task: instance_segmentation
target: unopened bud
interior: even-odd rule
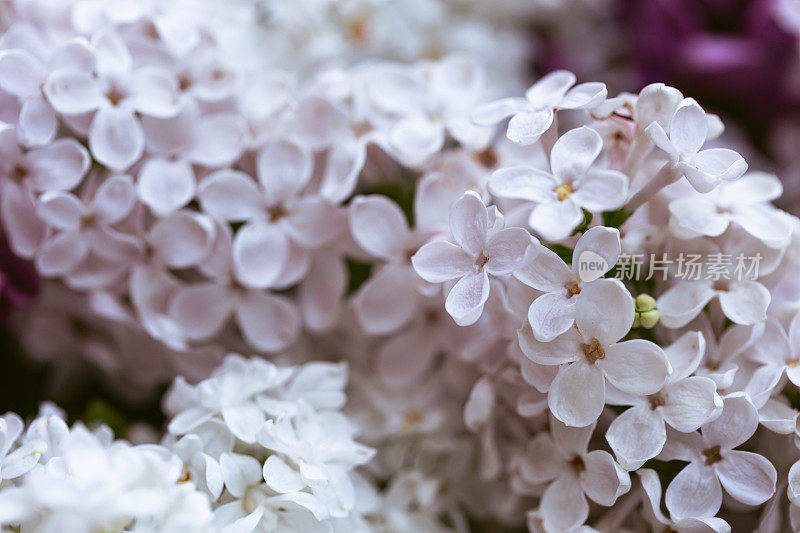
[[[634,297],[635,310],[635,314],[633,323],[633,327],[642,327],[649,329],[655,326],[659,319],[659,314],[656,308],[656,302],[654,298],[647,294],[641,294]]]

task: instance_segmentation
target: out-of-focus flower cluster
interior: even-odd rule
[[[0,525],[13,531],[409,532],[528,531],[777,531],[800,528],[800,476],[797,419],[800,407],[799,220],[771,205],[784,189],[778,176],[751,169],[740,152],[725,146],[722,120],[676,88],[653,82],[636,93],[609,94],[606,84],[557,69],[525,88],[521,27],[531,14],[553,17],[555,6],[510,4],[487,14],[478,2],[129,2],[29,0],[4,4],[0,60],[0,217],[11,251],[44,280],[39,300],[12,318],[24,349],[48,367],[53,392],[64,392],[91,374],[131,404],[146,402],[177,376],[162,405],[170,419],[158,445],[114,441],[109,430],[72,426],[51,406],[28,424],[9,412],[0,422]],[[20,276],[3,294],[28,294],[36,277]]]

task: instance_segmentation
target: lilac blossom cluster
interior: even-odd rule
[[[800,222],[771,204],[783,193],[777,176],[749,169],[741,154],[721,145],[722,121],[675,88],[656,82],[638,92],[610,95],[604,82],[581,82],[565,69],[542,76],[520,96],[520,62],[487,60],[525,55],[497,34],[508,19],[478,31],[464,20],[443,31],[399,32],[406,19],[374,1],[273,3],[129,2],[12,2],[0,47],[0,221],[16,257],[31,261],[44,285],[40,301],[15,317],[22,346],[51,369],[53,391],[75,385],[90,367],[132,404],[157,395],[162,384],[175,379],[162,404],[170,422],[147,444],[115,439],[108,428],[72,424],[50,404],[28,425],[11,412],[0,418],[0,526],[4,531],[273,532],[458,532],[526,528],[532,532],[797,530],[800,526],[800,393]],[[658,265],[663,275],[647,277],[648,260],[682,256],[759,258],[750,276],[736,275],[736,262],[699,265],[706,275],[687,278],[676,264]],[[620,272],[622,257],[645,257],[641,275]],[[461,47],[465,36],[485,36],[493,51]],[[462,13],[466,2],[419,2]],[[304,6],[326,16],[303,19]]]

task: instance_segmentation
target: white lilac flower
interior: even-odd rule
[[[588,284],[602,285],[613,284],[614,280],[602,278],[617,262],[621,250],[619,230],[598,226],[590,229],[581,236],[574,248],[571,267],[553,251],[543,246],[531,247],[528,251],[524,265],[513,274],[515,278],[533,288],[544,293],[533,301],[527,311],[527,318],[534,336],[538,341],[548,342],[570,329],[574,323],[576,304],[581,298],[582,289]],[[587,263],[592,262],[593,268],[581,268],[581,262]]]
[[[497,197],[524,200],[535,203],[529,219],[530,226],[545,240],[559,242],[567,238],[584,218],[582,209],[592,212],[609,211],[619,208],[626,201],[628,181],[625,175],[617,171],[592,167],[603,149],[602,137],[594,130],[585,126],[568,131],[555,142],[550,157],[550,172],[527,166],[508,167],[495,171],[489,183],[489,191]]]
[[[488,210],[478,195],[470,191],[464,194],[461,199],[454,203],[450,211],[450,232],[455,243],[443,240],[435,240],[423,246],[412,258],[414,269],[425,280],[432,283],[455,282],[449,289],[445,307],[457,324],[464,326],[475,323],[481,315],[490,290],[489,275],[498,276],[510,274],[521,266],[526,250],[533,240],[529,233],[521,228],[502,229],[502,220],[496,216],[496,210]]]
[[[576,79],[573,73],[566,71],[557,71],[548,74],[537,82],[526,91],[525,98],[507,98],[486,104],[474,111],[472,118],[479,125],[495,125],[511,115],[506,136],[514,142],[522,145],[535,143],[554,123],[555,111],[562,109],[589,109],[603,102],[607,94],[605,84],[593,82],[580,84],[574,87]]]
[[[724,398],[724,406],[721,414],[717,419],[702,426],[699,433],[669,434],[668,445],[661,455],[665,460],[678,459],[690,462],[672,481],[666,491],[665,503],[673,519],[712,517],[716,514],[722,503],[722,487],[736,500],[749,505],[761,504],[774,494],[777,475],[775,469],[768,459],[756,453],[735,449],[749,439],[758,428],[758,413],[745,394],[735,393]]]
[[[562,366],[549,388],[548,399],[550,409],[555,417],[570,426],[583,427],[596,421],[605,406],[606,398],[606,381],[621,391],[638,396],[655,394],[662,389],[670,372],[670,366],[662,349],[650,341],[636,339],[620,342],[630,329],[634,319],[634,304],[629,292],[617,279],[604,284],[587,284],[582,290],[582,296],[575,307],[575,327],[547,343],[537,341],[525,326],[519,331],[519,341],[524,354],[538,364]],[[615,309],[615,314],[609,315],[606,309]]]
[[[579,428],[568,427],[557,420],[550,418],[550,433],[541,433],[531,440],[523,458],[521,475],[530,483],[538,484],[550,482],[542,496],[538,512],[547,531],[568,531],[584,523],[589,513],[588,498],[601,505],[612,506],[619,497],[631,489],[631,481],[628,473],[617,464],[609,453],[602,450],[586,451],[595,427],[595,423]]]
[[[749,357],[761,365],[753,373],[744,390],[748,393],[757,407],[761,408],[784,375],[796,386],[800,383],[800,374],[797,368],[800,364],[800,313],[791,320],[786,330],[775,318],[768,318],[764,326],[763,333],[748,353]]]

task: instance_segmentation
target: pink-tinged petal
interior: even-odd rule
[[[608,346],[622,339],[628,332],[632,325],[635,313],[633,300],[629,292],[619,280],[613,279],[598,279],[591,282],[581,284],[576,307],[576,324],[581,334],[587,342],[595,339],[604,346]],[[608,309],[613,309],[614,313],[609,314]]]
[[[247,125],[241,117],[225,113],[204,116],[197,120],[193,127],[194,137],[194,143],[189,153],[189,158],[194,162],[205,167],[216,168],[223,167],[231,164],[239,158],[246,147],[248,139]]]
[[[706,304],[715,296],[715,292],[707,281],[684,281],[675,285],[659,297],[657,301],[657,308],[659,312],[659,320],[665,327],[676,328],[684,326],[697,316]]]
[[[553,416],[568,426],[583,427],[593,423],[597,420],[605,404],[605,380],[601,371],[596,366],[591,366],[581,360],[579,360],[561,369],[551,385],[548,396],[548,403]]]
[[[423,246],[412,258],[412,263],[417,274],[425,280],[432,283],[439,283],[461,277],[475,270],[475,259],[458,246],[446,241],[434,241]]]
[[[539,509],[545,525],[546,531],[569,531],[584,523],[589,513],[589,507],[578,479],[574,474],[566,473],[550,484],[543,494]]]
[[[178,97],[178,81],[167,69],[146,66],[135,70],[131,75],[128,87],[130,94],[126,99],[126,104],[130,105],[140,113],[159,118],[170,118],[176,116],[180,110],[181,103]]]
[[[524,264],[514,273],[514,277],[528,286],[541,291],[565,294],[566,287],[578,283],[575,274],[557,254],[545,246],[532,246],[527,250]]]
[[[727,493],[737,500],[747,505],[760,505],[769,499],[776,491],[777,472],[772,464],[764,457],[755,453],[737,450],[730,450],[725,454],[724,459],[714,466],[720,481]]]
[[[625,203],[628,193],[628,178],[620,172],[611,170],[592,169],[577,183],[576,191],[572,196],[581,207],[590,211],[606,211],[618,209]]]
[[[556,479],[566,470],[567,465],[564,457],[551,436],[545,433],[538,433],[528,444],[520,465],[520,474],[528,483],[539,484]]]
[[[548,343],[571,328],[574,323],[575,317],[576,298],[566,298],[563,294],[549,293],[539,297],[531,303],[527,315],[534,337],[540,342]]]
[[[51,191],[45,193],[39,198],[39,202],[36,208],[37,215],[45,222],[52,227],[60,230],[69,231],[78,229],[81,224],[81,219],[86,213],[85,207],[78,198],[71,194],[57,191]]]
[[[203,283],[189,286],[178,290],[171,301],[169,307],[169,314],[179,325],[189,339],[207,339],[219,332],[232,311],[232,302],[227,288],[214,283]]]
[[[568,460],[573,459],[576,455],[581,456],[585,455],[595,428],[597,424],[593,423],[583,427],[573,427],[567,426],[551,416],[550,421],[550,431],[554,441],[557,443],[557,448],[560,448],[564,457]]]
[[[582,281],[592,281],[602,276],[616,265],[621,249],[619,229],[601,226],[596,226],[586,231],[577,242],[573,252],[573,270],[580,273]],[[602,260],[607,266],[603,269],[591,268],[581,268],[581,261],[594,261]]]
[[[234,239],[232,251],[234,271],[238,280],[245,285],[256,288],[264,288],[269,287],[280,281],[280,276],[289,253],[289,245],[287,237],[276,225],[260,223],[249,223],[238,230]]]
[[[530,324],[526,323],[518,332],[518,340],[522,351],[530,360],[543,365],[558,365],[574,361],[581,357],[582,338],[575,331],[569,330],[563,334],[549,341],[540,341],[535,338]]]
[[[663,404],[660,409],[661,413],[668,424],[679,431],[684,432],[694,431],[714,417],[721,413],[723,405],[722,399],[716,391],[716,384],[709,378],[698,376],[692,376],[666,385],[660,394]]]
[[[381,381],[395,388],[402,388],[416,384],[422,380],[430,366],[436,354],[436,343],[427,330],[413,327],[391,337],[378,348],[376,365],[376,369]]]
[[[32,54],[23,48],[4,50],[0,57],[0,88],[20,98],[26,98],[38,95],[40,91],[40,86],[46,75],[46,70],[39,60]]]
[[[484,253],[488,260],[484,267],[491,275],[502,276],[512,273],[522,265],[527,249],[533,242],[532,236],[524,228],[508,228],[495,233],[488,239]]]
[[[91,45],[96,60],[95,67],[96,72],[102,76],[119,76],[130,72],[133,64],[133,59],[128,49],[126,44],[120,35],[109,29],[104,28],[98,31],[92,36]]]
[[[476,433],[487,426],[491,419],[496,400],[495,388],[490,378],[485,376],[478,379],[470,391],[468,399],[464,406],[464,423],[468,430]]]
[[[730,282],[729,290],[719,293],[719,300],[723,311],[728,318],[737,324],[750,325],[762,322],[766,319],[766,311],[771,299],[770,293],[762,284],[755,281],[742,280]]]
[[[254,292],[250,292],[240,303],[236,311],[237,321],[245,338],[253,348],[261,351],[274,352],[284,349],[296,339],[299,334],[301,326],[299,314],[293,303],[288,298]]]
[[[559,242],[565,240],[583,220],[583,215],[579,205],[570,198],[560,201],[550,201],[539,204],[531,213],[528,224],[545,240],[553,242]]]
[[[189,211],[180,211],[156,221],[147,234],[147,241],[159,258],[169,267],[182,269],[197,265],[209,255],[216,238],[216,227],[211,219],[206,215]]]
[[[746,442],[755,432],[758,426],[758,413],[745,393],[735,393],[724,398],[722,413],[718,418],[704,425],[701,431],[706,442],[711,446],[719,446],[726,449],[732,449]]]
[[[662,450],[667,438],[664,421],[660,415],[649,407],[645,402],[630,408],[614,419],[606,433],[606,439],[623,467],[629,470],[636,470],[648,460],[658,455]]]
[[[528,102],[523,98],[513,97],[501,99],[481,105],[472,113],[471,118],[473,122],[479,125],[488,126],[495,125],[512,115],[519,113],[528,109]]]
[[[596,82],[589,82],[580,84],[574,87],[567,92],[557,106],[560,109],[590,109],[597,106],[604,101],[607,95],[607,89],[604,83]]]
[[[679,520],[684,518],[714,516],[720,508],[722,501],[722,489],[713,468],[705,465],[698,461],[695,461],[686,466],[671,482],[666,491],[665,496],[666,506],[674,520]]]
[[[47,99],[56,111],[65,115],[79,115],[93,111],[104,104],[105,100],[100,83],[89,72],[70,69],[61,69],[53,72],[49,75],[43,87],[43,91]]]
[[[308,143],[311,149],[318,151],[328,147],[350,131],[349,113],[339,105],[327,99],[313,96],[300,99],[296,105],[294,117],[295,121],[294,132],[299,138]]]
[[[604,146],[602,139],[597,131],[585,126],[567,132],[558,139],[553,146],[550,158],[551,169],[553,174],[560,182],[575,185],[575,181],[581,178],[587,173]]]
[[[404,265],[393,265],[389,264],[380,270],[367,281],[359,290],[353,300],[354,311],[361,326],[369,333],[375,335],[385,334],[395,331],[410,320],[416,309],[418,295],[414,286],[413,273]]]
[[[90,166],[90,156],[84,147],[74,139],[65,138],[57,140],[47,146],[29,151],[27,155],[27,159],[30,165],[34,187],[39,190],[69,190],[78,185]]]
[[[303,283],[300,288],[299,301],[300,308],[306,327],[313,331],[319,331],[329,328],[338,317],[344,295],[347,288],[348,273],[342,259],[329,253],[320,252],[314,256],[311,267]]]
[[[96,113],[89,132],[89,146],[95,159],[112,170],[121,171],[129,167],[140,158],[144,150],[145,142],[144,133],[141,125],[131,112],[122,108],[103,106]]]
[[[672,143],[677,149],[681,156],[688,157],[697,153],[705,142],[708,130],[706,115],[700,106],[693,102],[681,106],[677,109],[670,122],[670,131],[669,135]]]
[[[190,164],[184,160],[171,161],[166,159],[153,158],[146,161],[139,173],[137,183],[137,195],[157,216],[165,216],[186,205],[194,197],[196,184],[195,176]]]
[[[555,107],[563,98],[567,91],[576,83],[576,78],[573,73],[565,70],[558,70],[549,73],[543,77],[527,90],[525,94],[527,100],[536,107]]]
[[[259,151],[257,159],[257,175],[264,192],[265,204],[272,206],[276,206],[298,194],[307,184],[311,176],[313,167],[313,156],[309,149],[303,144],[296,140],[288,138],[269,140]]]
[[[583,490],[590,499],[601,505],[609,507],[613,505],[619,496],[628,492],[632,486],[629,474],[619,466],[608,452],[601,450],[594,450],[583,457],[586,469],[581,476]]]
[[[345,209],[319,197],[303,197],[294,204],[284,227],[293,241],[305,248],[317,248],[332,243],[347,233],[347,215]]]
[[[530,145],[538,141],[542,134],[549,129],[553,122],[554,114],[552,108],[546,108],[533,111],[523,111],[514,115],[509,122],[506,134],[507,138],[513,142],[523,146]]]
[[[46,225],[36,216],[36,209],[30,194],[24,189],[8,181],[3,187],[0,199],[0,218],[2,218],[3,226],[7,232],[12,250],[19,256],[25,258],[31,258],[44,241],[46,234]]]
[[[36,255],[35,262],[38,272],[45,277],[54,277],[70,273],[84,258],[89,250],[87,243],[79,231],[75,231],[60,233],[46,241]]]
[[[109,178],[100,185],[93,198],[91,204],[91,210],[96,216],[101,221],[112,224],[124,219],[130,212],[136,203],[136,197],[134,185],[130,177],[125,175],[117,175]]]
[[[538,202],[545,202],[556,198],[554,190],[560,183],[550,174],[537,168],[524,166],[515,166],[498,169],[492,175],[488,184],[489,193],[500,198],[520,199]]]
[[[142,252],[143,244],[139,238],[129,234],[123,233],[106,226],[85,228],[84,232],[94,255],[103,260],[120,265],[126,268],[130,266],[138,260]]]
[[[475,323],[481,315],[484,304],[488,298],[490,289],[488,274],[484,271],[466,275],[457,282],[450,291],[445,302],[445,309],[459,326],[466,326]]]
[[[27,146],[41,146],[46,145],[52,142],[56,134],[58,126],[58,118],[50,105],[40,96],[25,100],[20,110],[19,119],[16,127],[18,137],[21,143]]]
[[[366,161],[366,147],[364,143],[357,140],[347,140],[334,145],[328,153],[324,172],[319,191],[320,195],[335,203],[341,203],[351,195],[355,189],[360,174]]]
[[[236,222],[252,219],[263,215],[265,211],[257,185],[249,176],[236,170],[224,169],[207,176],[200,184],[198,188],[198,197],[203,210],[209,214],[222,220]]]
[[[601,368],[609,382],[622,391],[632,394],[641,395],[652,394],[660,390],[665,383],[670,370],[666,357],[662,349],[652,342],[640,339],[634,339],[609,346],[605,350],[605,358],[598,361],[597,365]]]
[[[396,203],[381,195],[358,196],[351,202],[348,212],[351,233],[356,241],[364,250],[377,257],[387,259],[403,253],[405,244],[411,234],[405,216]]]

